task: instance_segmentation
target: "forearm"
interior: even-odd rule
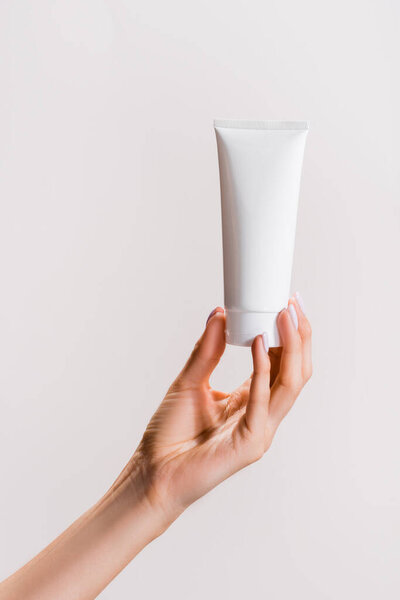
[[[146,545],[165,530],[168,524],[163,513],[148,498],[144,492],[141,477],[132,473],[128,470],[126,475],[122,474],[115,484],[99,502],[84,514],[36,557],[0,585],[0,600],[7,600],[75,600],[88,600],[96,597],[100,592],[130,561]]]

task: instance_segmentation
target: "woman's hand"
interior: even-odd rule
[[[174,520],[186,507],[238,470],[262,457],[270,445],[278,426],[291,407],[312,372],[311,355],[311,327],[301,307],[301,298],[296,294],[278,317],[278,326],[284,347],[268,350],[268,343],[264,335],[257,336],[252,344],[253,375],[231,394],[212,389],[208,381],[225,349],[224,329],[225,319],[223,308],[216,308],[210,315],[203,334],[197,343],[185,367],[171,386],[148,426],[128,469],[139,465],[147,496],[152,504],[163,510],[166,522]],[[131,471],[137,475],[137,467]]]
[[[252,346],[254,368],[252,376],[236,390],[229,394],[214,390],[209,386],[209,378],[225,349],[224,331],[225,321],[223,309],[218,308],[210,315],[205,330],[183,370],[168,391],[163,401],[151,420],[135,454],[110,489],[100,500],[39,554],[0,585],[0,600],[66,600],[73,598],[92,600],[141,549],[164,531],[173,520],[191,503],[236,471],[261,457],[270,445],[278,425],[291,407],[304,384],[311,375],[311,330],[298,297],[290,300],[288,308],[280,313],[277,321],[284,347],[267,351],[265,336],[257,336]]]

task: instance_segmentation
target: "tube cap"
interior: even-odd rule
[[[266,331],[270,347],[277,347],[282,346],[277,325],[277,317],[280,312],[249,312],[225,309],[226,319],[226,343],[239,346],[250,346],[256,336]]]

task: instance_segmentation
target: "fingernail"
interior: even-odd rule
[[[289,303],[288,308],[290,316],[292,320],[294,326],[297,331],[298,328],[298,319],[296,311],[293,305],[294,304]]]
[[[217,308],[216,308],[212,310],[208,317],[206,321],[206,326],[208,322],[211,318],[217,311]]]
[[[268,333],[264,332],[262,334],[262,339],[264,347],[266,353],[268,353],[269,349]]]
[[[305,310],[304,303],[303,299],[299,292],[298,291],[295,293],[295,297],[302,312],[305,314]]]
[[[224,313],[224,309],[220,307],[216,307],[209,315],[206,322],[206,325],[213,316],[218,313]]]

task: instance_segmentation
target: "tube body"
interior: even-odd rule
[[[226,339],[228,344],[249,346],[256,335],[267,332],[271,348],[282,345],[276,323],[279,312],[286,306],[289,297],[300,183],[305,143],[308,130],[308,122],[260,122],[215,120],[214,124],[217,141],[221,194],[224,275],[224,298],[226,313]]]

